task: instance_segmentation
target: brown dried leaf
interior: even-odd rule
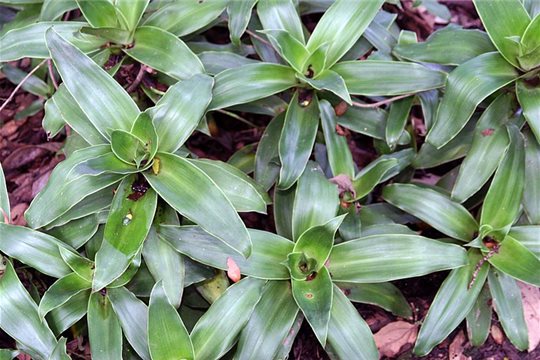
[[[531,285],[520,282],[518,282],[521,289],[524,311],[524,315],[528,330],[529,340],[529,345],[528,352],[531,352],[539,346],[540,342],[540,289]]]
[[[330,182],[335,184],[338,186],[338,190],[340,194],[340,195],[346,192],[352,193],[354,197],[355,192],[354,188],[352,184],[352,181],[348,175],[342,174],[340,174],[330,179]]]
[[[495,342],[500,345],[503,344],[505,337],[504,339],[504,335],[501,330],[497,325],[492,325],[491,328],[490,333]]]
[[[460,331],[455,337],[452,342],[449,346],[449,352],[448,356],[449,360],[471,360],[471,357],[465,356],[463,352],[467,343],[466,338],[463,331]]]
[[[375,341],[381,356],[393,357],[400,353],[400,351],[405,345],[414,343],[416,339],[418,330],[418,326],[404,321],[397,321],[389,324],[384,327],[374,335]]]

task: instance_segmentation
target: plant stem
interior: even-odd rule
[[[411,96],[413,94],[404,94],[398,96],[386,99],[375,103],[367,104],[362,103],[353,101],[352,104],[353,106],[363,108],[375,108],[383,105],[388,104],[401,99]]]
[[[31,76],[48,60],[46,59],[40,63],[25,76],[19,83],[12,92],[8,98],[2,105],[0,108],[0,112],[2,111],[13,98],[16,93]]]

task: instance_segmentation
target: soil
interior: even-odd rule
[[[33,115],[15,119],[16,115],[30,106],[38,97],[20,90],[11,102],[0,114],[0,161],[4,169],[12,208],[13,222],[18,225],[25,225],[23,214],[33,198],[45,184],[52,170],[64,157],[61,150],[66,137],[64,132],[49,140],[41,126],[43,110]],[[238,113],[256,126],[252,127],[220,113],[215,113],[211,126],[212,138],[200,133],[195,133],[186,144],[197,156],[225,161],[236,151],[247,144],[257,143],[270,117]],[[447,273],[443,272],[422,277],[395,282],[414,309],[414,319],[419,320],[423,319],[436,292]],[[414,8],[412,0],[403,0],[401,10],[395,6],[386,4],[384,9],[397,13],[399,27],[417,32],[419,40],[423,40],[435,30],[447,24],[421,8]],[[506,338],[496,340],[491,335],[482,347],[474,348],[465,343],[462,359],[486,359],[535,360],[540,359],[540,347],[530,353],[517,351]],[[291,349],[290,359],[329,359],[305,321]],[[444,0],[452,14],[452,21],[468,28],[479,28],[480,22],[471,2]],[[366,305],[356,305],[359,312],[367,322],[374,333],[399,318],[374,306]],[[375,153],[369,139],[360,135],[349,135],[349,143],[357,164],[361,167],[370,162]],[[53,280],[30,269],[19,267],[18,272],[24,284],[42,294]],[[69,354],[75,359],[90,359],[87,339],[67,332]],[[143,94],[138,86],[132,86],[140,70],[139,65],[123,65],[117,76],[118,81],[136,94]],[[460,331],[466,331],[464,323],[441,344],[434,349],[431,354],[421,359],[449,359],[449,346]],[[274,231],[272,215],[265,217],[254,214],[242,214],[247,226]],[[16,87],[0,74],[0,99],[3,103]],[[394,359],[420,359],[412,355],[412,343],[404,346]],[[226,42],[227,35],[213,30],[205,34],[209,40],[218,43]],[[0,331],[0,348],[13,348],[15,344],[6,334]],[[28,72],[31,68],[29,61],[24,60],[12,63]],[[147,84],[156,82],[152,75],[145,73],[141,82]],[[306,17],[305,21],[308,28],[318,19]],[[167,87],[159,83],[158,88],[163,90]],[[439,175],[425,172],[426,177]],[[493,324],[499,323],[494,314]]]

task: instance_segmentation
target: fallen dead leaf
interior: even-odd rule
[[[344,174],[340,174],[330,179],[330,182],[335,184],[338,186],[339,194],[341,195],[346,192],[347,192],[351,193],[354,198],[355,194],[355,191],[353,186],[350,177]]]
[[[402,321],[396,321],[385,326],[374,335],[375,341],[381,356],[393,357],[400,353],[400,351],[405,345],[414,343],[416,339],[418,330],[417,325]]]
[[[460,331],[455,337],[452,342],[449,346],[449,351],[448,360],[471,360],[471,357],[464,355],[463,352],[467,344],[466,338],[463,331]]]
[[[492,325],[491,328],[490,333],[495,342],[500,345],[504,342],[504,335],[501,330],[497,325]]]
[[[234,260],[230,257],[228,257],[227,260],[227,267],[228,267],[227,271],[227,275],[231,281],[235,282],[235,283],[239,281],[241,277],[241,272],[238,266]]]
[[[11,211],[12,224],[21,226],[25,226],[27,225],[26,221],[24,217],[24,213],[28,207],[28,204],[24,203],[19,203],[12,208]]]
[[[525,320],[527,325],[529,338],[529,345],[528,352],[532,352],[540,343],[540,289],[531,285],[520,282],[518,282],[521,289]]]

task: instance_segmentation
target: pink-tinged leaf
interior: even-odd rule
[[[460,331],[455,337],[449,346],[449,359],[458,360],[471,360],[471,357],[464,355],[464,348],[468,345],[467,340],[463,331]]]
[[[230,257],[228,257],[227,260],[227,274],[230,280],[236,283],[240,280],[241,276],[240,268],[238,266],[234,260]]]
[[[399,354],[401,348],[408,344],[413,344],[416,340],[418,329],[418,325],[409,323],[404,321],[396,321],[385,326],[374,335],[375,342],[379,351],[381,356],[393,357]]]
[[[0,208],[0,210],[3,216],[4,222],[4,223],[9,224],[10,222],[7,214],[5,210],[4,212],[4,209]]]
[[[531,352],[540,345],[540,289],[532,285],[530,285],[520,282],[517,283],[521,289],[525,321],[527,325],[528,331],[529,343],[528,352]]]

